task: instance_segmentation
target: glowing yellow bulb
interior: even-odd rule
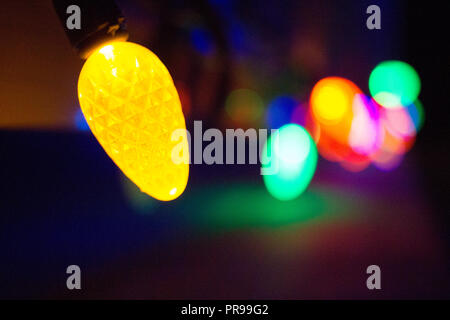
[[[91,130],[106,152],[123,172],[144,192],[157,199],[165,201],[172,200],[181,195],[187,184],[189,169],[188,162],[173,162],[172,151],[176,145],[187,145],[186,128],[179,98],[171,76],[166,68],[156,55],[146,48],[136,44],[127,42],[116,42],[105,46],[91,55],[83,66],[78,82],[78,92],[81,108]],[[183,130],[184,134],[176,134],[178,140],[172,138],[172,132]],[[188,154],[183,154],[182,159],[189,158]],[[187,153],[188,147],[181,148]]]

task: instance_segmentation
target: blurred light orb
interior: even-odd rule
[[[347,117],[352,111],[353,100],[356,94],[361,92],[359,88],[352,82],[346,79],[338,77],[328,77],[319,81],[312,90],[310,101],[311,108],[314,116],[319,123],[327,125],[332,125],[337,124]]]
[[[372,101],[372,100],[366,97],[362,94],[357,94],[354,99],[353,106],[353,116],[352,124],[348,140],[350,147],[357,153],[363,155],[369,155],[375,151],[379,147],[381,138],[380,131],[379,118],[380,118],[378,110],[376,106]]]
[[[184,116],[187,117],[190,115],[191,111],[191,96],[189,87],[183,82],[181,81],[175,81],[175,86],[179,95],[179,98],[181,103]]]
[[[290,122],[301,126],[305,128],[310,134],[315,142],[319,141],[320,137],[320,125],[314,120],[309,108],[309,105],[300,103],[295,109],[292,114]]]
[[[269,104],[266,114],[266,121],[269,128],[273,129],[277,129],[286,124],[290,123],[294,112],[299,103],[297,100],[292,97],[288,96],[279,96],[272,100]]]
[[[407,108],[387,108],[382,111],[383,117],[383,122],[386,129],[394,136],[398,138],[410,138],[416,136],[416,126],[412,117]]]
[[[175,199],[182,194],[187,184],[189,172],[188,162],[178,164],[173,161],[172,152],[175,146],[182,144],[187,147],[183,149],[188,151],[185,121],[178,94],[168,70],[155,54],[145,47],[129,42],[113,42],[92,53],[83,66],[78,81],[78,95],[81,108],[91,130],[105,151],[128,178],[134,182],[142,191],[159,200],[167,201]],[[172,133],[178,129],[183,133],[176,142],[172,140]],[[188,154],[181,155],[188,158]]]
[[[310,99],[310,110],[314,121],[320,128],[320,133],[317,145],[320,154],[329,161],[338,162],[350,160],[360,162],[361,156],[355,153],[349,143],[349,139],[361,150],[370,148],[370,146],[365,146],[362,144],[370,144],[371,137],[367,135],[364,137],[358,135],[358,131],[365,130],[365,125],[370,122],[369,115],[366,111],[366,106],[361,99],[356,99],[363,93],[354,83],[346,79],[338,77],[329,77],[321,80],[315,85],[312,91]],[[355,112],[359,112],[358,122],[354,123],[355,116]]]
[[[296,124],[288,124],[281,127],[278,131],[268,138],[262,152],[262,166],[269,174],[263,175],[263,180],[268,191],[274,198],[284,201],[295,199],[304,192],[313,178],[316,168],[318,157],[317,149],[315,144],[309,133],[302,127]]]
[[[377,168],[383,171],[390,171],[398,167],[401,163],[404,157],[404,155],[412,146],[414,142],[414,138],[406,139],[402,137],[398,137],[390,133],[385,124],[385,120],[383,118],[381,122],[382,138],[382,143],[378,150],[374,153],[370,155],[371,160],[373,165]]]
[[[395,153],[385,149],[380,149],[377,153],[373,155],[371,160],[373,165],[378,169],[382,171],[391,171],[399,167],[403,159],[403,154],[401,154]]]
[[[231,92],[227,98],[225,104],[225,109],[230,118],[234,121],[240,124],[244,123],[248,124],[252,123],[262,116],[263,112],[263,102],[260,96],[256,92],[249,89],[238,89]]]
[[[213,43],[211,34],[206,29],[202,28],[193,28],[190,33],[190,36],[191,42],[196,51],[203,55],[208,55],[212,53],[214,49],[214,45]]]
[[[395,60],[380,62],[372,71],[369,78],[369,89],[372,96],[381,106],[388,108],[398,108],[410,105],[412,103],[416,100],[420,92],[421,86],[420,77],[414,68],[405,62]]]
[[[298,104],[294,111],[292,112],[291,119],[290,118],[291,123],[294,123],[303,126],[304,128],[306,124],[310,115],[308,106],[303,104]]]
[[[416,134],[421,130],[425,121],[425,114],[424,110],[423,105],[420,100],[416,100],[415,102],[407,106],[407,109],[410,116],[414,124],[415,128]]]

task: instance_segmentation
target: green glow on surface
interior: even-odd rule
[[[363,196],[355,200],[353,193],[349,193],[342,189],[320,185],[313,185],[304,192],[302,196],[290,201],[280,201],[271,196],[265,189],[262,183],[243,181],[238,182],[215,184],[194,189],[178,204],[183,210],[183,219],[180,225],[187,226],[193,226],[207,232],[214,232],[240,229],[277,228],[298,225],[306,225],[325,222],[330,223],[341,220],[353,220],[360,215],[363,205]]]
[[[295,199],[306,190],[315,172],[318,156],[317,149],[313,140],[307,131],[297,124],[288,124],[281,127],[278,131],[268,138],[262,152],[262,158],[263,168],[275,174],[263,174],[263,179],[267,189],[271,195],[280,200],[285,201]]]
[[[384,61],[377,65],[372,72],[369,79],[369,89],[372,96],[380,105],[388,108],[392,108],[406,106],[417,100],[421,87],[421,82],[418,74],[413,67],[406,63],[405,62],[392,60],[393,61]]]

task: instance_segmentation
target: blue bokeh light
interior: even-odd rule
[[[272,100],[269,105],[266,115],[266,121],[269,128],[273,129],[277,129],[286,124],[291,122],[292,115],[294,111],[299,103],[297,100],[292,97],[288,96],[279,96]]]

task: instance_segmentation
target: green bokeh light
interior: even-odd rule
[[[369,79],[369,89],[372,96],[380,105],[388,108],[392,108],[406,106],[417,100],[421,87],[420,77],[413,67],[406,63],[405,62],[392,60],[393,61],[384,61],[377,65],[372,72]]]
[[[304,192],[308,186],[315,172],[318,156],[317,149],[313,140],[307,131],[297,124],[289,124],[282,127],[278,131],[268,138],[262,152],[262,168],[272,173],[263,175],[263,179],[267,189],[271,195],[280,200],[286,201],[294,199]]]

